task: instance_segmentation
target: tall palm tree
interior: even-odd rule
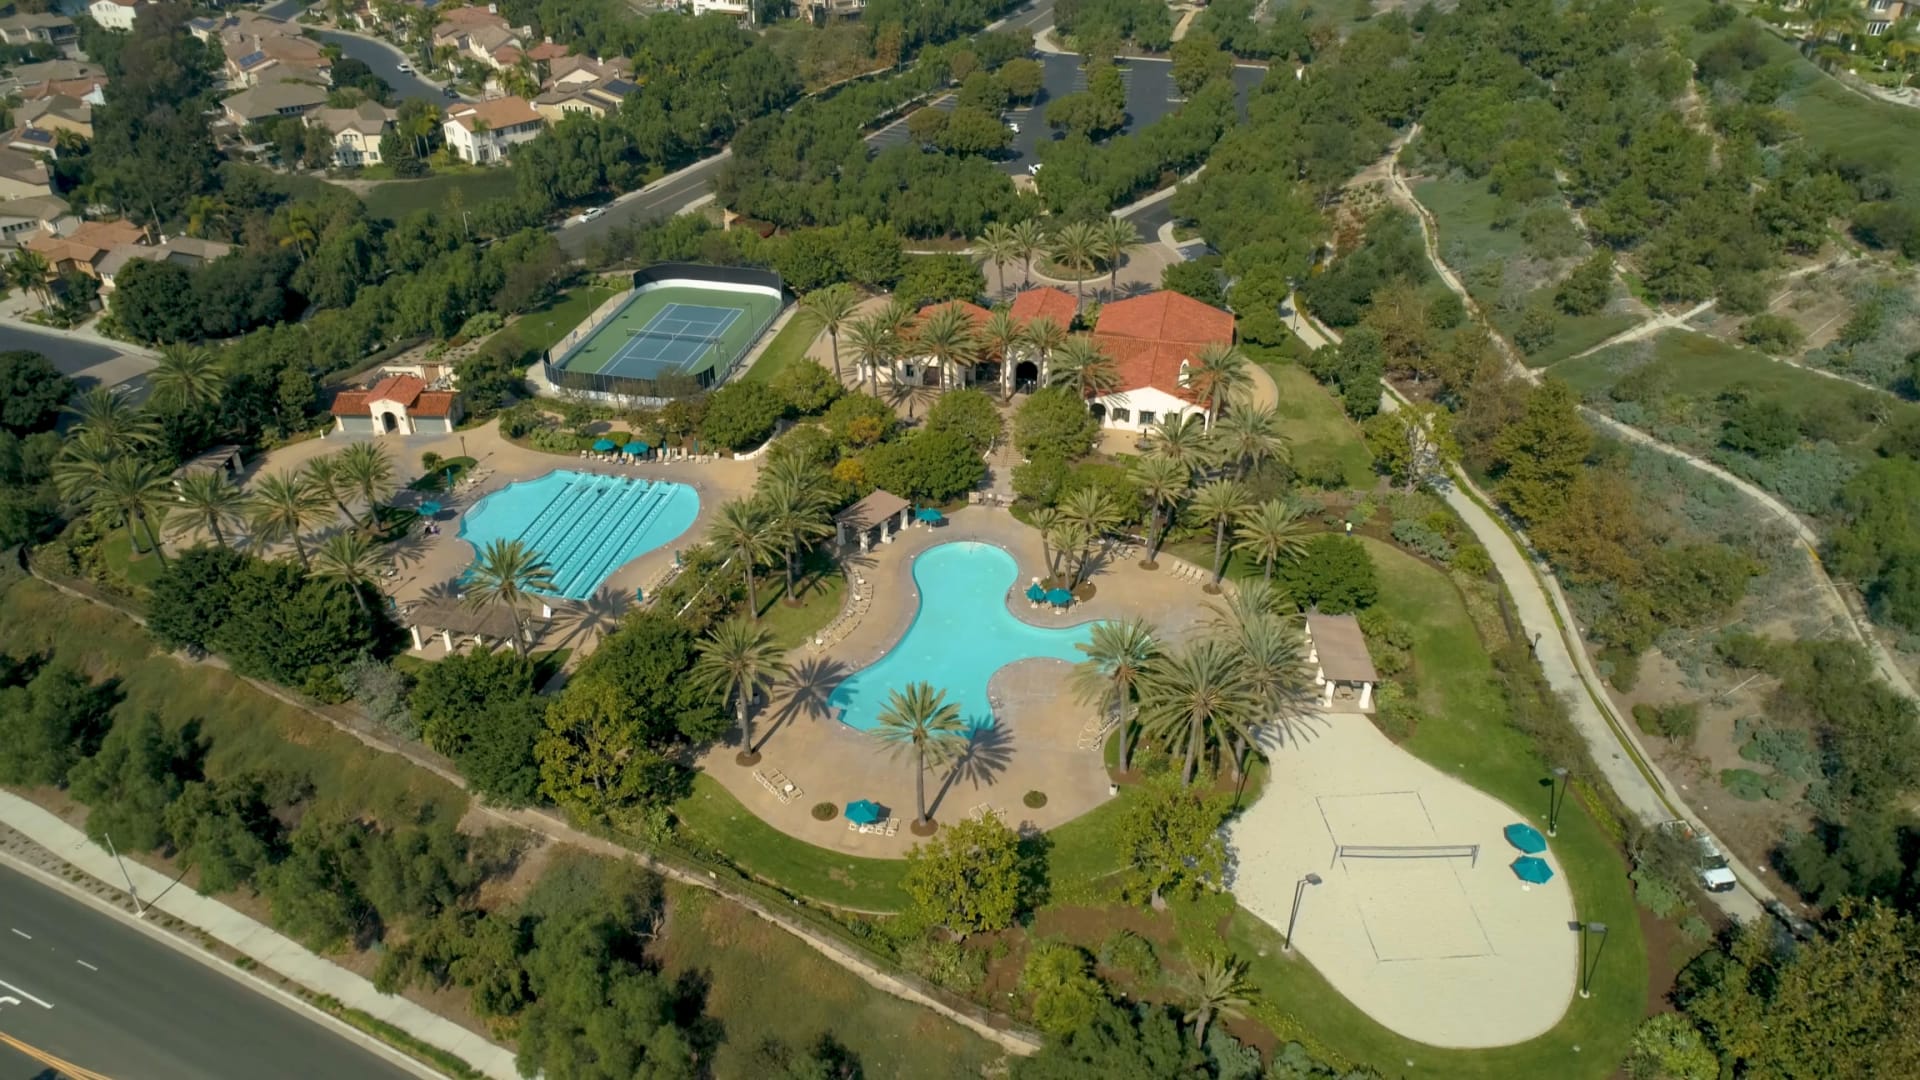
[[[835,501],[822,472],[796,455],[782,458],[769,465],[761,480],[761,489],[758,495],[768,525],[782,554],[786,578],[786,600],[794,604],[799,555],[816,541],[831,535],[834,530],[830,515]]]
[[[1038,371],[1043,379],[1048,374],[1051,357],[1068,341],[1068,329],[1050,318],[1042,317],[1031,320],[1025,328],[1026,339]]]
[[[761,505],[751,499],[736,499],[721,506],[715,520],[709,529],[709,539],[741,564],[749,606],[749,617],[758,620],[758,608],[754,582],[755,569],[771,560],[779,550],[778,538]]]
[[[337,582],[352,595],[363,614],[371,614],[364,595],[364,589],[377,582],[381,569],[381,560],[372,543],[359,531],[347,531],[334,534],[325,540],[315,555],[312,572],[314,576]]]
[[[1188,509],[1197,522],[1213,526],[1216,532],[1213,579],[1208,589],[1217,593],[1224,571],[1226,548],[1225,543],[1228,530],[1253,508],[1251,494],[1244,484],[1231,479],[1217,479],[1202,486],[1194,494]]]
[[[195,408],[217,401],[225,389],[225,375],[215,354],[203,346],[173,344],[162,346],[156,367],[148,374],[154,400],[176,407]]]
[[[346,503],[345,498],[352,492],[342,473],[340,458],[336,455],[324,455],[310,460],[305,468],[305,479],[313,491],[325,499],[333,502],[340,512],[357,528],[362,524],[360,520]]]
[[[721,697],[723,707],[731,700],[742,730],[743,748],[735,760],[741,765],[753,765],[758,759],[751,723],[754,702],[759,694],[769,690],[787,671],[783,650],[775,643],[771,631],[750,621],[733,617],[714,627],[707,636],[696,644],[697,658],[690,674],[702,688]]]
[[[1236,477],[1243,479],[1262,464],[1271,461],[1286,465],[1291,459],[1289,443],[1282,431],[1277,408],[1265,405],[1255,406],[1243,395],[1214,425],[1212,442],[1216,460],[1234,465]]]
[[[1305,549],[1307,527],[1298,510],[1275,498],[1263,502],[1241,517],[1235,527],[1234,551],[1258,561],[1263,566],[1263,581],[1270,583],[1276,564],[1296,560]]]
[[[1076,665],[1072,677],[1075,691],[1081,700],[1103,710],[1110,707],[1118,711],[1118,772],[1129,771],[1133,700],[1136,682],[1159,653],[1155,627],[1142,617],[1133,616],[1122,620],[1108,620],[1094,623],[1088,642],[1076,644],[1076,648],[1087,655],[1087,659]]]
[[[1236,613],[1225,641],[1238,652],[1261,720],[1291,733],[1295,721],[1311,712],[1315,702],[1304,642],[1298,617],[1283,617],[1266,611],[1242,611]],[[1245,748],[1243,744],[1233,747],[1236,773]]]
[[[934,309],[923,316],[915,332],[916,353],[934,363],[941,372],[942,388],[964,385],[964,370],[971,367],[980,354],[980,342],[970,313],[954,302]],[[949,381],[948,374],[950,369],[954,376]]]
[[[1097,227],[1100,257],[1107,265],[1110,277],[1109,296],[1117,298],[1117,269],[1128,251],[1140,245],[1141,237],[1137,229],[1130,220],[1109,216],[1101,219]]]
[[[1816,44],[1830,39],[1840,41],[1859,36],[1863,31],[1864,21],[1860,10],[1862,5],[1855,0],[1806,0],[1804,13],[1809,25],[1812,43]]]
[[[155,465],[132,456],[121,456],[108,463],[100,475],[99,484],[90,505],[114,511],[126,521],[133,550],[140,551],[139,532],[144,531],[153,552],[164,566],[167,560],[153,522],[164,515],[171,491],[168,477]]]
[[[96,385],[76,396],[67,408],[76,418],[75,432],[96,436],[111,451],[122,452],[154,444],[158,439],[158,427],[144,412],[121,395]]]
[[[1047,253],[1054,262],[1075,276],[1077,298],[1084,302],[1084,278],[1096,268],[1102,248],[1099,228],[1091,223],[1082,221],[1068,223],[1053,233],[1048,242]]]
[[[1071,388],[1086,402],[1114,392],[1120,386],[1120,373],[1114,360],[1091,335],[1079,334],[1067,339],[1054,353],[1048,368],[1049,383]]]
[[[1056,550],[1051,546],[1053,538],[1062,520],[1059,510],[1053,507],[1039,507],[1029,517],[1030,526],[1039,532],[1043,549],[1043,563],[1050,579],[1056,575]]]
[[[982,356],[999,358],[1003,399],[1010,396],[1015,358],[1027,343],[1026,329],[1002,306],[994,310],[978,332]]]
[[[945,701],[945,693],[924,682],[914,682],[903,690],[892,690],[871,734],[893,753],[910,755],[914,759],[919,828],[933,823],[925,801],[925,777],[928,767],[943,764],[960,754],[967,742],[968,730],[962,721],[958,706]]]
[[[256,485],[249,499],[251,526],[256,537],[264,541],[290,540],[303,568],[311,566],[304,544],[303,534],[306,529],[332,516],[323,493],[315,491],[306,476],[282,473],[263,477]]]
[[[1895,21],[1881,36],[1880,48],[1887,61],[1901,71],[1906,71],[1911,68],[1916,57],[1920,57],[1920,19],[1910,16]]]
[[[1220,415],[1221,407],[1232,395],[1252,386],[1251,361],[1234,345],[1209,342],[1197,351],[1192,368],[1186,375],[1187,386],[1207,404],[1209,428]]]
[[[881,315],[876,314],[855,320],[847,326],[849,344],[857,361],[867,374],[869,393],[877,395],[877,372],[884,363],[891,375],[899,342]]]
[[[483,546],[469,572],[465,596],[466,605],[479,609],[498,605],[508,611],[512,626],[512,644],[517,654],[526,655],[525,622],[521,612],[537,592],[550,590],[553,583],[553,569],[538,553],[518,539],[496,539]]]
[[[810,324],[827,333],[830,339],[833,367],[836,383],[842,380],[838,345],[840,332],[854,317],[860,301],[858,293],[846,283],[836,283],[813,291],[802,297],[798,304],[799,314]]]
[[[1072,577],[1072,583],[1075,587],[1080,583],[1090,562],[1092,549],[1120,519],[1121,515],[1111,495],[1106,489],[1087,485],[1074,491],[1061,503],[1060,510],[1062,519],[1076,528],[1081,544]]]
[[[1029,218],[1014,224],[1011,228],[1013,248],[1023,263],[1023,287],[1031,287],[1033,259],[1046,250],[1047,238],[1044,229],[1037,220]]]
[[[96,432],[76,429],[75,434],[66,441],[51,466],[52,479],[60,496],[73,506],[84,507],[89,504],[100,486],[107,466],[127,455],[109,444],[107,440]]]
[[[1172,519],[1179,502],[1191,488],[1191,471],[1185,464],[1164,457],[1148,456],[1134,461],[1131,468],[1133,478],[1142,498],[1148,505],[1148,542],[1143,567],[1157,568],[1156,557],[1166,524]]]
[[[17,248],[6,264],[5,271],[6,280],[10,284],[40,296],[44,305],[46,301],[48,280],[52,273],[50,265],[45,257],[34,251],[24,248]]]
[[[1146,436],[1147,456],[1176,463],[1192,472],[1208,465],[1210,450],[1204,421],[1193,412],[1163,417],[1148,429]]]
[[[1202,638],[1157,658],[1139,677],[1142,727],[1168,740],[1185,741],[1182,784],[1191,784],[1201,754],[1210,738],[1225,746],[1236,736],[1245,734],[1252,723],[1256,705],[1239,653],[1225,642]]]
[[[175,485],[175,499],[183,512],[175,531],[180,534],[194,528],[204,529],[218,545],[227,545],[223,526],[240,521],[246,502],[246,495],[219,470],[199,470],[182,477]]]
[[[1248,997],[1255,988],[1245,980],[1245,966],[1231,957],[1211,957],[1196,973],[1194,1006],[1182,1016],[1185,1022],[1193,1024],[1196,1044],[1204,1047],[1207,1028],[1216,1017],[1242,1018],[1250,1003]]]
[[[371,442],[357,442],[350,445],[338,455],[338,479],[345,489],[366,502],[369,522],[377,522],[379,506],[393,495],[398,487],[391,460],[378,444]]]
[[[990,223],[974,243],[974,250],[995,267],[998,290],[1002,295],[1007,292],[1005,269],[1007,263],[1018,260],[1021,256],[1020,245],[1011,227],[1002,222]]]

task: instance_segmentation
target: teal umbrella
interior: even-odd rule
[[[1027,598],[1033,602],[1039,602],[1044,601],[1047,597],[1047,590],[1036,582],[1030,585],[1026,593]]]
[[[944,520],[944,515],[937,509],[929,507],[919,509],[916,514],[919,521],[930,523],[937,523]]]
[[[1513,860],[1511,867],[1519,879],[1530,884],[1544,884],[1553,878],[1553,869],[1543,860],[1533,855],[1523,855]]]
[[[871,825],[883,819],[886,813],[883,807],[873,801],[864,799],[848,804],[845,809],[845,817],[854,824]]]
[[[628,442],[624,449],[627,454],[634,455],[644,454],[649,451],[650,447],[647,443],[636,440]]]
[[[1063,607],[1069,605],[1073,599],[1072,593],[1065,589],[1053,589],[1046,594],[1046,599],[1051,605]]]
[[[1515,848],[1526,854],[1538,854],[1547,850],[1546,840],[1536,828],[1527,823],[1515,823],[1507,826],[1503,831],[1506,838]]]
[[[601,438],[592,443],[592,449],[596,452],[610,452],[616,448],[616,444],[608,438]]]
[[[438,514],[442,509],[442,504],[436,501],[428,500],[421,503],[419,507],[421,513],[429,516]]]

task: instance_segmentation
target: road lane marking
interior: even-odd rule
[[[95,966],[83,960],[76,960],[76,963],[92,971],[96,972],[100,970]]]
[[[10,928],[12,933],[26,940],[32,940],[31,935],[28,934],[16,928]]]
[[[46,1009],[51,1010],[54,1006],[46,1001],[4,980],[0,980],[0,986],[13,993]]]

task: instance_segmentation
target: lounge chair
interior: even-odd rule
[[[897,833],[899,825],[899,819],[889,817],[885,823],[885,830],[884,835],[889,837],[893,836]]]

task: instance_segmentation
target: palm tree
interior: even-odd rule
[[[1245,734],[1257,706],[1238,652],[1222,641],[1203,639],[1188,643],[1182,649],[1159,656],[1139,677],[1142,727],[1169,740],[1185,739],[1182,783],[1191,784],[1201,752],[1210,737],[1225,746],[1234,736]]]
[[[1295,720],[1311,711],[1314,703],[1309,669],[1305,661],[1306,650],[1297,618],[1282,617],[1267,611],[1242,608],[1233,612],[1226,642],[1239,653],[1249,688],[1257,704],[1260,717],[1285,731],[1292,731]],[[1236,776],[1245,745],[1234,745]],[[1273,597],[1272,590],[1257,590]]]
[[[1920,19],[1907,17],[1895,21],[1880,38],[1880,49],[1888,61],[1901,71],[1908,71],[1916,57],[1920,57]]]
[[[877,372],[883,364],[887,366],[891,374],[898,342],[891,329],[879,314],[854,320],[847,328],[849,343],[857,361],[867,372],[869,392],[877,396]]]
[[[109,465],[127,455],[115,449],[100,434],[76,428],[76,434],[67,440],[52,464],[51,471],[56,488],[61,497],[69,503],[81,507],[88,505],[101,484],[105,471]]]
[[[1042,317],[1031,320],[1025,328],[1026,340],[1035,362],[1037,370],[1044,376],[1048,371],[1051,357],[1068,339],[1068,329],[1050,318]]]
[[[536,592],[550,590],[553,583],[553,570],[539,554],[518,539],[497,539],[487,543],[480,551],[469,572],[464,603],[477,609],[498,605],[508,610],[512,625],[512,643],[517,654],[525,655],[525,623],[520,609],[531,600]]]
[[[1290,445],[1282,432],[1277,410],[1274,406],[1254,406],[1244,396],[1214,425],[1213,444],[1217,460],[1233,464],[1238,478],[1245,479],[1252,471],[1268,461],[1275,461],[1284,465],[1290,463]]]
[[[338,479],[343,486],[366,503],[370,522],[377,522],[379,506],[393,495],[397,489],[393,464],[384,451],[374,442],[358,442],[350,445],[338,455]]]
[[[1091,335],[1079,334],[1067,339],[1054,353],[1053,361],[1048,366],[1049,381],[1052,385],[1071,387],[1084,401],[1091,402],[1096,398],[1113,393],[1121,385],[1117,364]]]
[[[980,355],[980,341],[969,312],[955,303],[949,303],[926,313],[915,332],[916,351],[922,357],[932,361],[941,372],[942,388],[963,384],[963,369],[970,366]],[[952,381],[946,376],[950,368],[953,372]]]
[[[178,408],[195,408],[213,403],[221,397],[225,386],[225,376],[215,354],[205,347],[177,344],[161,346],[159,359],[149,378],[154,400]]]
[[[1235,480],[1219,479],[1210,482],[1199,488],[1193,496],[1189,509],[1197,521],[1215,526],[1216,540],[1212,583],[1208,587],[1209,591],[1217,592],[1223,575],[1226,549],[1225,542],[1229,528],[1252,509],[1251,494],[1245,485]]]
[[[779,549],[778,539],[766,516],[764,507],[753,500],[738,499],[722,505],[709,531],[709,539],[741,563],[751,618],[758,620],[758,607],[753,578],[755,568],[771,560]]]
[[[1003,307],[994,310],[978,332],[982,356],[999,357],[1003,398],[1010,397],[1015,356],[1027,343],[1026,329]]]
[[[314,558],[313,576],[335,581],[352,594],[363,614],[371,614],[362,589],[377,582],[381,569],[381,560],[372,543],[360,532],[348,531],[334,534],[325,540]]]
[[[1146,436],[1148,456],[1175,463],[1191,471],[1204,467],[1208,461],[1208,441],[1204,422],[1194,412],[1164,416],[1148,429]]]
[[[1251,386],[1251,363],[1243,352],[1230,344],[1210,343],[1197,350],[1192,369],[1186,375],[1186,385],[1207,404],[1209,427],[1220,414],[1221,406],[1234,394]]]
[[[1812,42],[1816,44],[1831,39],[1841,41],[1857,36],[1863,31],[1863,21],[1858,0],[1807,0],[1804,11],[1809,27]]]
[[[1177,504],[1191,488],[1191,472],[1185,464],[1163,457],[1150,456],[1133,461],[1131,471],[1141,496],[1148,503],[1148,541],[1143,568],[1157,568],[1156,556],[1165,525],[1172,519]]]
[[[51,268],[46,258],[37,252],[24,248],[17,248],[5,266],[5,275],[8,283],[41,296],[43,306],[46,302],[46,286],[51,273]]]
[[[751,723],[753,704],[759,694],[770,689],[787,671],[783,650],[774,641],[771,631],[750,621],[733,617],[714,627],[707,637],[696,644],[697,658],[690,674],[702,688],[721,697],[723,708],[730,699],[742,729],[743,749],[735,759],[738,764],[750,766],[758,761]]]
[[[312,490],[327,500],[331,500],[357,529],[361,524],[360,520],[346,504],[345,497],[351,493],[342,473],[340,459],[335,455],[325,455],[309,460],[305,470],[305,477]]]
[[[257,538],[269,542],[285,539],[290,540],[303,567],[311,566],[301,534],[308,528],[331,516],[324,494],[315,491],[307,477],[284,473],[264,477],[257,484],[249,499],[251,526]]]
[[[1089,642],[1075,644],[1088,658],[1075,666],[1073,677],[1074,688],[1082,701],[1102,710],[1111,707],[1118,712],[1118,771],[1125,773],[1129,768],[1131,745],[1131,714],[1135,685],[1142,673],[1158,655],[1156,632],[1151,623],[1138,615],[1122,620],[1108,620],[1094,623]]]
[[[182,477],[176,484],[175,498],[184,513],[175,531],[180,534],[193,528],[203,529],[220,545],[226,545],[223,524],[239,522],[246,502],[245,494],[227,479],[222,470],[199,470]]]
[[[1091,556],[1092,549],[1119,520],[1121,515],[1111,495],[1106,489],[1094,486],[1087,486],[1074,490],[1060,506],[1061,519],[1074,527],[1081,544],[1071,583],[1075,587],[1082,579]]]
[[[1084,278],[1095,269],[1102,249],[1102,243],[1098,227],[1085,221],[1069,223],[1057,230],[1048,241],[1047,253],[1054,262],[1075,276],[1077,298],[1084,302]]]
[[[1033,259],[1046,249],[1046,234],[1038,221],[1032,218],[1015,223],[1011,228],[1013,248],[1023,263],[1023,287],[1031,287]]]
[[[831,535],[834,530],[830,515],[835,500],[826,486],[826,477],[816,468],[796,455],[781,458],[769,465],[761,480],[760,499],[765,519],[782,553],[786,577],[786,598],[789,604],[796,603],[795,589],[799,555],[815,541]]]
[[[126,522],[133,551],[140,551],[139,531],[145,531],[151,548],[163,565],[167,562],[153,520],[162,517],[171,492],[170,480],[157,466],[133,456],[120,456],[107,464],[100,474],[99,484],[89,505],[115,510]]]
[[[827,333],[830,339],[833,367],[836,383],[842,379],[838,347],[840,331],[853,319],[860,301],[858,293],[850,286],[842,282],[812,291],[802,298],[798,303],[799,314],[810,324]]]
[[[1039,532],[1043,548],[1043,560],[1049,580],[1056,575],[1056,552],[1050,544],[1062,520],[1060,512],[1055,507],[1039,507],[1029,517],[1030,526]]]
[[[974,244],[975,251],[994,265],[1000,293],[1004,295],[1007,291],[1005,272],[1006,264],[1021,258],[1020,244],[1011,227],[1000,221],[988,225]]]
[[[1184,1021],[1194,1025],[1196,1045],[1204,1046],[1206,1030],[1216,1016],[1242,1018],[1249,1003],[1248,996],[1254,989],[1244,978],[1245,966],[1232,958],[1214,956],[1196,974],[1194,1006],[1183,1017]]]
[[[1117,297],[1117,270],[1126,253],[1141,243],[1140,234],[1132,222],[1121,218],[1109,216],[1102,219],[1097,227],[1100,257],[1108,266],[1110,277],[1109,297]]]
[[[928,766],[943,764],[958,755],[966,744],[968,735],[957,705],[945,701],[945,693],[924,682],[915,682],[902,690],[892,690],[871,734],[895,754],[911,754],[916,767],[917,829],[927,829],[933,823],[925,801],[925,777]]]
[[[1276,563],[1294,561],[1304,552],[1307,530],[1298,510],[1275,498],[1263,502],[1241,517],[1236,526],[1233,550],[1256,560],[1263,566],[1263,581],[1271,583]]]
[[[74,431],[94,436],[109,450],[121,453],[154,444],[158,439],[158,426],[125,397],[100,386],[96,386],[81,393],[67,406],[77,419]]]

